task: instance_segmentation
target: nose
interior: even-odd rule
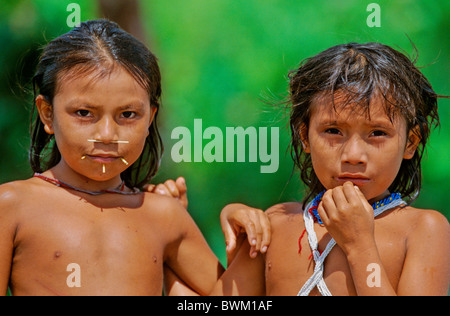
[[[108,144],[117,139],[118,139],[117,130],[117,125],[114,119],[106,116],[97,122],[97,129],[95,137],[95,139],[102,142],[106,144]]]
[[[344,144],[343,144],[341,157],[342,163],[354,165],[363,165],[367,163],[367,146],[366,142],[362,139],[360,135],[354,134],[346,140]]]

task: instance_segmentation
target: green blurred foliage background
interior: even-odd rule
[[[417,1],[413,0],[386,1],[336,0],[307,1],[303,0],[247,0],[243,1],[215,0],[140,0],[139,14],[144,28],[146,45],[158,56],[163,78],[163,106],[160,112],[160,126],[166,150],[159,173],[153,182],[157,183],[183,175],[187,180],[190,212],[215,252],[224,263],[224,242],[219,223],[219,213],[224,205],[234,202],[241,202],[263,209],[280,202],[301,200],[303,187],[298,178],[298,173],[292,173],[293,166],[288,150],[289,136],[285,112],[270,104],[282,101],[287,93],[287,73],[298,66],[300,61],[333,45],[354,41],[361,42],[378,41],[412,55],[413,51],[408,36],[419,49],[418,64],[437,92],[449,95],[449,24],[450,2],[446,0]],[[68,3],[80,4],[82,21],[100,17],[97,1],[43,0],[0,0],[0,138],[0,183],[27,178],[32,175],[27,159],[29,143],[28,128],[31,102],[30,81],[42,46],[55,37],[70,30],[66,23]],[[260,174],[260,163],[174,163],[169,155],[176,140],[171,140],[171,131],[177,126],[186,126],[193,132],[194,118],[203,119],[203,129],[209,126],[218,126],[225,132],[225,127],[254,126],[280,127],[280,167],[274,174]],[[423,161],[423,191],[415,206],[440,210],[450,219],[446,193],[448,189],[450,146],[449,133],[450,113],[448,100],[440,100],[441,128],[433,132],[427,154]],[[366,23],[368,3],[377,2],[381,8],[381,27],[369,28]]]

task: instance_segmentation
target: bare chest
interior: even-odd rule
[[[315,265],[301,216],[297,214],[286,218],[282,225],[277,225],[273,228],[272,241],[266,256],[266,289],[268,295],[296,295],[313,273]],[[375,223],[375,237],[380,255],[385,269],[392,285],[396,288],[401,272],[405,255],[405,243],[399,232],[392,231],[390,225],[386,225],[382,220]],[[325,259],[324,270],[324,280],[332,295],[356,295],[356,292],[346,257],[337,244]],[[323,251],[331,238],[325,228],[315,224],[315,229],[319,243],[319,251]],[[309,295],[320,295],[316,287]],[[372,271],[368,270],[368,279]]]
[[[114,207],[106,208],[97,207],[81,200],[77,203],[50,203],[39,205],[22,221],[16,237],[11,279],[14,291],[19,294],[28,292],[54,295],[113,294],[161,294],[164,253],[164,233],[153,218],[140,209],[118,208]]]

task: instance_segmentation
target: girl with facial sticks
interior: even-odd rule
[[[8,287],[13,295],[162,295],[165,267],[177,274],[188,286],[200,293],[208,294],[222,273],[223,268],[186,210],[176,199],[143,191],[144,187],[157,172],[163,147],[157,126],[157,121],[161,92],[161,79],[156,57],[141,43],[114,23],[106,20],[86,21],[50,42],[43,51],[33,81],[36,108],[31,129],[30,163],[35,173],[30,179],[0,185],[0,293],[6,294]],[[244,227],[249,223],[247,219],[238,224]]]

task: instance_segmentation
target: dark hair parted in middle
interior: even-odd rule
[[[131,35],[120,28],[116,23],[106,20],[95,20],[81,23],[79,26],[51,41],[45,48],[41,56],[32,82],[33,86],[34,100],[38,94],[43,95],[51,105],[58,90],[58,84],[63,76],[80,76],[92,73],[99,77],[108,76],[116,66],[123,67],[148,92],[151,107],[159,109],[161,93],[161,76],[156,57],[149,51],[147,47]],[[142,154],[134,164],[122,172],[121,176],[127,186],[142,188],[157,172],[163,150],[163,146],[157,124],[158,110],[151,125]],[[34,172],[42,172],[51,168],[59,162],[61,157],[53,136],[46,133],[43,125],[33,107],[31,130],[30,164]],[[49,157],[43,157],[47,151],[50,151]]]
[[[290,128],[291,132],[291,155],[295,164],[300,170],[302,180],[308,188],[305,202],[325,189],[314,172],[310,155],[305,154],[301,146],[300,133],[302,126],[308,128],[311,112],[311,105],[315,99],[324,95],[331,95],[334,107],[335,95],[344,96],[344,105],[361,108],[368,116],[370,101],[374,98],[382,96],[386,113],[391,120],[397,115],[405,118],[407,127],[407,135],[412,128],[419,134],[420,143],[412,159],[404,159],[397,176],[389,188],[390,192],[400,192],[404,198],[408,198],[411,202],[416,199],[421,187],[421,161],[432,126],[439,126],[439,117],[437,111],[437,100],[438,96],[433,90],[429,82],[408,57],[386,45],[375,43],[360,44],[356,43],[350,43],[335,46],[303,61],[298,69],[290,72],[289,77]]]

